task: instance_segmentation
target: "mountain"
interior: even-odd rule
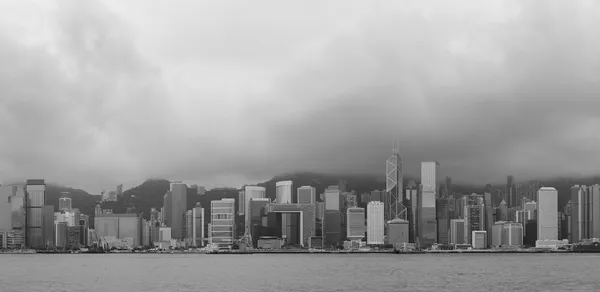
[[[101,199],[101,195],[92,195],[83,190],[79,189],[75,189],[58,185],[48,184],[46,187],[46,205],[53,205],[56,213],[58,211],[59,203],[59,199],[61,195],[61,192],[68,192],[71,198],[72,202],[72,208],[78,208],[84,214],[89,215],[93,215],[95,206]]]

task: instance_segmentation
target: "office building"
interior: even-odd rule
[[[538,224],[537,235],[538,241],[554,241],[558,240],[558,220],[557,216],[558,208],[558,194],[556,189],[551,187],[543,187],[538,190],[537,226]]]
[[[408,197],[410,202],[408,205],[408,209],[407,214],[408,212],[409,230],[409,242],[414,243],[418,235],[418,223],[419,219],[418,204],[418,190],[414,181],[410,181],[407,185],[406,193],[406,197]]]
[[[181,240],[185,238],[185,234],[184,223],[183,219],[187,210],[187,185],[183,183],[179,182],[173,182],[170,184],[171,202],[171,212],[170,217],[171,235],[173,239]]]
[[[348,208],[346,213],[347,219],[347,236],[348,240],[360,240],[365,237],[365,208],[351,207]]]
[[[342,243],[343,239],[343,235],[342,228],[343,230],[342,221],[342,213],[338,210],[324,210],[324,217],[322,225],[322,233],[323,237],[324,245],[329,248],[336,248]]]
[[[588,187],[589,204],[589,208],[591,213],[590,224],[591,224],[590,229],[591,234],[589,238],[600,238],[600,184],[596,184]]]
[[[325,203],[323,202],[316,202],[316,219],[320,221],[322,221],[324,217],[325,209]]]
[[[523,225],[520,223],[510,222],[506,222],[503,226],[503,230],[502,234],[503,238],[502,242],[502,246],[509,247],[521,247],[523,244],[524,233],[523,230]]]
[[[495,248],[499,248],[503,245],[504,235],[504,226],[506,222],[504,221],[498,221],[493,224],[491,231],[492,235],[492,239],[491,246]]]
[[[249,217],[251,229],[251,234],[255,247],[258,239],[262,236],[266,236],[268,234],[262,234],[262,228],[263,214],[265,214],[265,210],[264,210],[267,205],[271,203],[270,198],[252,198],[250,202],[250,217]]]
[[[297,203],[300,204],[315,204],[316,202],[316,190],[314,187],[308,186],[302,186],[297,189]]]
[[[402,243],[409,243],[409,221],[402,219],[394,219],[390,221],[389,220],[387,226],[388,230],[387,235],[387,244],[393,244],[391,245]]]
[[[118,197],[122,196],[123,194],[123,186],[124,185],[121,184],[117,185],[116,193]]]
[[[210,235],[211,243],[216,244],[220,247],[225,248],[231,248],[234,239],[235,229],[235,199],[223,199],[211,201],[211,214]]]
[[[570,203],[571,207],[571,243],[578,243],[586,239],[593,238],[592,233],[592,219],[594,214],[592,212],[592,197],[588,191],[588,187],[576,185],[571,188],[571,199]]]
[[[68,192],[61,192],[61,196],[59,199],[59,211],[67,211],[72,209],[72,202]]]
[[[25,236],[26,246],[33,248],[41,248],[45,247],[43,233],[42,207],[45,203],[45,183],[43,179],[31,179],[27,180],[26,193],[26,234]]]
[[[166,226],[170,227],[171,225],[172,205],[172,195],[171,191],[167,191],[163,198],[162,219],[163,217],[162,223]]]
[[[437,242],[437,225],[436,198],[440,197],[437,193],[437,180],[439,176],[439,162],[421,162],[421,177],[420,194],[418,197],[419,220],[418,237],[420,246],[427,249]]]
[[[438,198],[436,201],[436,209],[437,215],[436,213],[437,241],[438,244],[449,244],[449,240],[450,210],[450,198]]]
[[[136,247],[142,245],[141,236],[141,218],[134,214],[103,214],[95,216],[94,220],[94,225],[97,236],[102,240],[112,238],[120,240],[127,241],[130,248]],[[66,223],[58,223],[63,224],[66,226]]]
[[[517,195],[515,190],[514,177],[512,176],[507,176],[507,181],[505,190],[505,194],[507,199],[508,207],[518,206],[517,201]]]
[[[465,230],[464,225],[465,227],[465,220],[463,219],[452,219],[450,222],[450,244],[465,244],[465,238],[464,234]]]
[[[487,236],[486,231],[472,231],[471,237],[472,241],[471,240],[472,248],[477,249],[485,249],[487,246]]]
[[[266,198],[266,191],[264,187],[256,186],[245,186],[243,192],[241,192],[243,198],[240,198],[239,204],[243,204],[244,207],[242,211],[239,215],[243,215],[244,221],[244,234],[251,234],[251,219],[250,200],[258,198]]]
[[[486,188],[487,191],[484,194],[484,204],[485,210],[484,219],[485,225],[484,230],[488,231],[487,233],[488,239],[487,237],[487,242],[490,243],[492,242],[492,227],[495,221],[495,217],[493,205],[492,201],[491,186],[492,185],[487,185]]]
[[[193,223],[192,221],[192,237],[193,241],[192,245],[198,247],[203,246],[204,238],[205,237],[204,232],[204,208],[198,203],[192,210]]]
[[[315,213],[316,209],[314,204],[269,204],[264,207],[266,212],[275,220],[274,224],[269,224],[269,226],[277,226],[282,225],[281,230],[288,230],[287,236],[284,239],[286,244],[291,245],[309,246],[309,242],[310,238],[316,236],[315,231]],[[340,217],[339,212],[326,212],[325,223],[328,223],[328,214],[337,213],[334,217],[333,221],[337,221],[337,226],[340,226],[339,221]],[[337,232],[333,234],[332,245],[336,246],[341,242],[341,238],[336,238],[340,235],[338,227]],[[287,226],[284,227],[281,219],[285,214],[289,215],[290,220],[286,222]],[[332,226],[335,226],[336,222],[330,222]]]
[[[369,202],[367,206],[367,244],[372,245],[380,245],[384,244],[384,203],[380,202]]]
[[[465,238],[465,242],[472,242],[471,236],[473,233],[473,231],[483,231],[485,226],[484,215],[484,205],[479,202],[475,197],[472,197],[469,202],[469,204],[465,206],[464,212],[465,228],[465,235],[468,238]]]
[[[291,181],[280,181],[276,183],[276,203],[279,204],[291,204],[292,202],[292,192],[293,182]]]
[[[406,202],[403,197],[403,179],[402,160],[399,154],[399,149],[395,146],[393,150],[393,154],[386,162],[386,201],[388,209],[386,220],[389,220],[397,218],[403,214],[401,219],[405,219],[406,215],[404,211]]]
[[[324,195],[325,211],[338,211],[338,213],[341,209],[340,203],[340,199],[341,193],[337,186],[329,186],[325,191]]]

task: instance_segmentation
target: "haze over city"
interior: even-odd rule
[[[421,161],[440,161],[442,172],[457,182],[502,182],[509,173],[519,179],[598,174],[600,130],[600,30],[600,3],[593,1],[422,1],[410,3],[403,1],[303,1],[292,3],[277,1],[157,1],[145,6],[146,1],[38,1],[10,0],[0,4],[0,180],[36,178],[97,192],[120,183],[135,185],[152,176],[196,182],[208,186],[223,185],[235,187],[267,179],[281,173],[297,171],[384,176],[385,161],[397,139],[406,175],[418,176]]]

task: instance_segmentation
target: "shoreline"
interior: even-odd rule
[[[555,254],[599,253],[600,250],[580,251],[552,250],[534,249],[520,250],[444,250],[422,251],[393,251],[389,250],[377,251],[353,251],[349,250],[321,251],[297,250],[256,250],[250,251],[224,250],[208,252],[204,251],[184,251],[150,252],[131,252],[127,251],[113,252],[80,252],[76,253],[59,251],[13,252],[9,251],[0,251],[0,254],[71,254],[75,255],[86,254],[179,254],[196,254],[219,255],[239,255],[262,254],[333,254],[337,255],[358,254],[394,254],[405,255],[416,254],[425,255],[429,254],[434,255],[459,254],[546,254],[550,253]]]

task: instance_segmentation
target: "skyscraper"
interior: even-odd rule
[[[204,231],[204,208],[198,203],[192,210],[193,223],[192,224],[192,237],[194,246],[203,246],[204,236],[205,238]]]
[[[399,154],[399,148],[394,147],[392,156],[386,160],[386,184],[387,202],[389,207],[387,220],[396,219],[394,218],[406,219],[405,205],[406,201],[403,197],[403,183],[402,160]]]
[[[27,180],[26,193],[26,236],[25,234],[26,245],[33,248],[40,248],[45,247],[43,235],[43,223],[42,208],[45,203],[45,183],[43,179],[31,179]]]
[[[576,243],[580,242],[584,239],[592,238],[592,219],[593,215],[591,211],[591,200],[590,195],[586,186],[574,185],[571,189],[571,239],[572,243]]]
[[[508,206],[508,207],[512,207],[517,205],[516,202],[516,196],[514,184],[514,179],[512,175],[508,175],[510,176],[507,176],[507,180],[505,192],[507,200]]]
[[[591,238],[600,238],[600,184],[596,184],[589,187],[588,192],[590,200],[590,203],[589,203],[592,216],[591,217]]]
[[[484,205],[473,199],[469,201],[470,204],[465,206],[464,214],[465,214],[464,220],[465,224],[465,230],[464,234],[466,238],[465,238],[464,242],[473,242],[471,237],[474,231],[483,231],[485,226],[484,217]]]
[[[350,240],[359,240],[365,237],[365,209],[363,208],[352,207],[347,209],[347,238]]]
[[[340,199],[341,193],[339,189],[335,186],[330,186],[325,190],[324,199],[325,206],[325,210],[335,210],[339,212],[341,208],[340,203]]]
[[[291,181],[280,181],[276,183],[276,203],[279,204],[291,204],[292,202],[292,192],[293,182]]]
[[[162,211],[163,219],[162,223],[166,226],[170,227],[171,225],[172,204],[172,193],[171,191],[167,191],[163,198],[163,209]]]
[[[251,219],[250,200],[257,198],[266,198],[266,191],[264,187],[256,186],[245,186],[244,189],[243,196],[244,212],[242,213],[244,216],[244,234],[251,234]]]
[[[538,218],[537,222],[538,226],[537,231],[537,240],[558,240],[558,194],[556,189],[551,187],[543,187],[538,190]]]
[[[171,235],[173,239],[183,239],[185,236],[185,231],[184,226],[183,217],[187,209],[187,185],[183,183],[179,182],[174,182],[170,184],[171,197],[171,214],[170,218],[171,228]]]
[[[450,244],[463,244],[465,243],[464,238],[465,240],[464,231],[465,231],[464,227],[465,223],[464,219],[452,219],[450,223]]]
[[[211,214],[210,235],[211,243],[217,244],[219,247],[230,248],[232,247],[235,231],[235,199],[222,199],[211,201]]]
[[[297,189],[297,203],[300,204],[315,204],[316,200],[315,193],[316,195],[316,190],[314,187],[308,186],[302,186]]]
[[[367,244],[372,245],[380,245],[384,244],[384,203],[380,202],[369,202],[367,206]]]
[[[67,211],[72,209],[72,201],[70,197],[68,192],[61,192],[61,196],[59,199],[59,209],[60,211],[64,210]]]
[[[437,230],[436,209],[437,187],[436,182],[438,177],[439,167],[439,162],[421,162],[421,176],[420,195],[418,196],[419,227],[418,229],[419,233],[418,238],[421,246],[427,248],[429,247],[437,241]]]

